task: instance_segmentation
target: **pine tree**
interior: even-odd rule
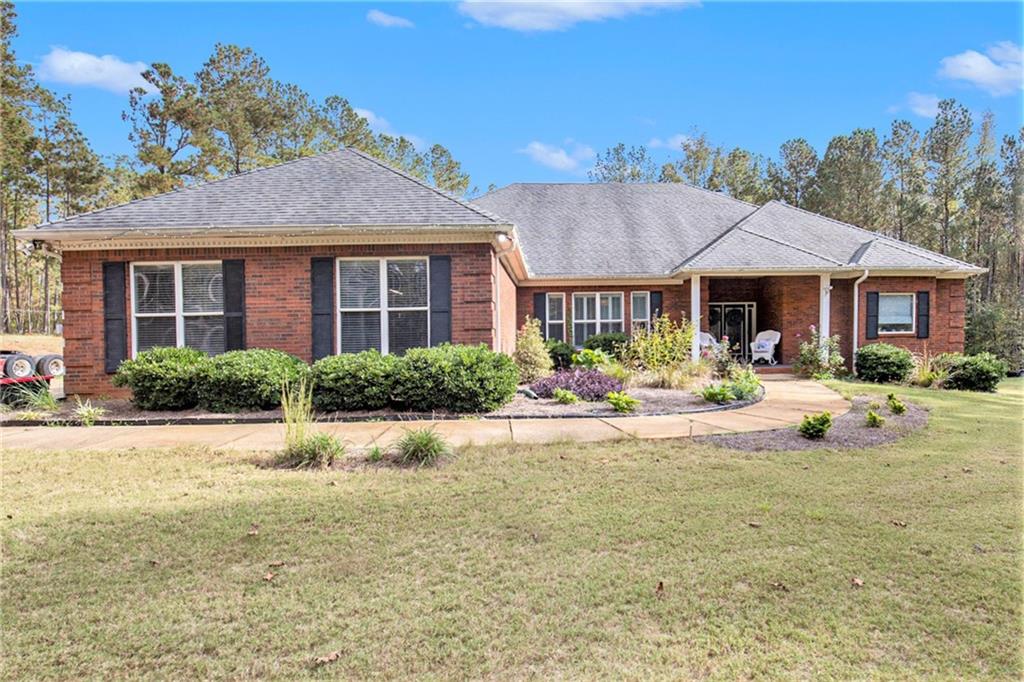
[[[968,109],[951,99],[941,100],[934,123],[927,133],[925,139],[925,151],[928,164],[928,178],[935,224],[933,243],[935,248],[943,254],[958,255],[954,249],[954,223],[959,216],[963,202],[963,194],[970,172],[968,143],[972,130],[972,120]]]
[[[812,209],[830,217],[868,229],[877,229],[881,224],[881,198],[883,183],[883,172],[877,136],[873,129],[857,129],[847,136],[840,135],[832,138],[820,163],[817,175],[817,191]]]
[[[901,240],[915,240],[923,237],[926,230],[928,209],[925,174],[926,170],[920,134],[909,121],[899,120],[892,123],[890,135],[883,143],[882,156],[888,178],[885,187],[886,220],[883,227],[889,235]]]
[[[649,156],[647,149],[642,145],[627,148],[622,142],[597,155],[593,169],[587,172],[591,181],[596,182],[647,183],[656,181],[657,175],[653,159]]]
[[[804,208],[812,201],[816,183],[816,175],[819,163],[817,154],[813,147],[803,138],[790,139],[781,145],[779,155],[780,159],[779,163],[769,161],[767,169],[768,183],[772,198],[779,199],[795,207]]]

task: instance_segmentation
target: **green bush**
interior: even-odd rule
[[[270,349],[250,349],[223,353],[212,358],[199,383],[199,403],[203,408],[217,412],[233,412],[252,409],[272,409],[280,406],[282,387],[286,384],[297,383],[308,375],[309,367],[302,360],[281,351]]]
[[[724,404],[730,402],[735,399],[732,391],[729,386],[722,384],[711,384],[702,389],[700,395],[705,401],[718,404]]]
[[[612,357],[603,351],[586,348],[572,355],[572,366],[585,369],[597,369],[612,362]]]
[[[736,400],[751,400],[759,394],[761,387],[761,382],[754,371],[747,366],[746,368],[734,370],[729,381],[722,384],[728,388]]]
[[[360,353],[329,356],[317,361],[312,368],[313,405],[319,410],[326,412],[382,409],[389,405],[400,358],[392,355],[382,355],[376,350],[368,350]]]
[[[155,348],[139,353],[135,358],[122,362],[113,378],[113,384],[118,387],[128,387],[132,393],[131,401],[137,407],[144,410],[182,410],[195,407],[199,402],[199,384],[209,365],[210,357],[195,348]]]
[[[823,438],[832,426],[832,419],[831,415],[827,410],[821,413],[810,415],[805,415],[803,419],[797,428],[799,433],[806,438],[814,440]]]
[[[306,468],[328,468],[345,454],[345,445],[331,434],[319,432],[306,435],[302,440],[295,443],[283,452],[281,462],[290,466]]]
[[[515,394],[518,382],[518,370],[509,355],[489,350],[485,345],[469,346],[445,344],[434,348],[414,348],[406,352],[397,365],[392,396],[397,408],[426,412],[438,410],[467,413],[492,411],[507,403]]]
[[[873,410],[869,409],[866,413],[866,425],[871,428],[878,428],[882,427],[886,419]]]
[[[972,356],[987,352],[991,353],[1008,363],[1010,369],[1017,371],[1024,369],[1024,298],[1011,296],[1001,301],[992,300],[971,305],[966,319],[965,340],[965,351]]]
[[[513,359],[519,371],[520,382],[531,383],[552,374],[554,364],[544,343],[541,333],[539,320],[528,317],[523,325],[517,333],[516,347],[513,355]]]
[[[976,355],[966,356],[961,356],[950,361],[948,369],[948,374],[943,383],[943,388],[959,390],[994,392],[999,382],[1005,377],[1008,370],[1008,365],[994,354],[984,352]]]
[[[555,370],[567,369],[572,366],[572,357],[574,353],[573,347],[566,342],[553,339],[548,339],[545,343],[546,348],[552,361]]]
[[[694,326],[687,321],[675,324],[667,314],[655,319],[651,331],[643,329],[635,330],[629,342],[621,352],[621,357],[624,364],[638,369],[655,370],[668,366],[685,364],[691,360],[691,344],[694,332]]]
[[[553,395],[554,400],[560,404],[574,404],[579,402],[579,397],[570,390],[562,388],[554,388]]]
[[[840,337],[836,334],[825,339],[825,353],[822,352],[822,337],[814,324],[810,326],[810,339],[800,344],[798,357],[794,363],[794,371],[800,375],[820,380],[832,379],[845,373],[845,360],[840,352]]]
[[[901,415],[905,413],[907,409],[905,404],[892,393],[887,395],[887,405],[892,414]]]
[[[404,464],[415,464],[420,466],[431,465],[450,453],[450,448],[446,440],[431,427],[413,430],[407,430],[396,444],[400,461]]]
[[[863,380],[878,383],[902,383],[906,381],[914,369],[914,358],[908,350],[885,343],[875,343],[861,347],[856,353],[856,368],[858,376]]]
[[[614,358],[620,358],[630,338],[624,332],[605,332],[589,337],[582,345],[584,349],[595,350],[599,350]]]
[[[641,401],[623,392],[608,392],[606,399],[618,413],[629,413],[634,412],[639,405]]]

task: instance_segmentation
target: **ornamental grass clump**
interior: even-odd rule
[[[447,442],[433,427],[425,428],[406,431],[396,444],[399,461],[404,464],[422,466],[432,465],[451,453],[451,448]]]
[[[560,371],[551,376],[540,380],[531,385],[531,389],[541,398],[554,398],[554,389],[559,388],[575,393],[580,399],[588,401],[602,401],[609,392],[621,391],[623,387],[621,381],[608,376],[599,370],[574,369]]]
[[[517,334],[516,347],[513,355],[513,359],[519,371],[519,381],[526,383],[530,383],[553,373],[554,364],[543,339],[541,332],[540,321],[534,318],[528,317]]]

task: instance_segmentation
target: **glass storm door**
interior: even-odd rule
[[[727,337],[734,356],[745,361],[749,361],[750,355],[750,343],[756,333],[756,303],[750,302],[739,302],[735,303],[709,303],[709,331],[719,341]]]

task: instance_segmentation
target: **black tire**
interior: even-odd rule
[[[53,354],[49,354],[38,357],[35,365],[37,374],[42,375],[62,376],[65,371],[64,361],[61,355]]]
[[[35,363],[32,357],[21,353],[17,353],[6,357],[3,367],[5,376],[12,378],[23,378],[33,376],[35,372]]]

